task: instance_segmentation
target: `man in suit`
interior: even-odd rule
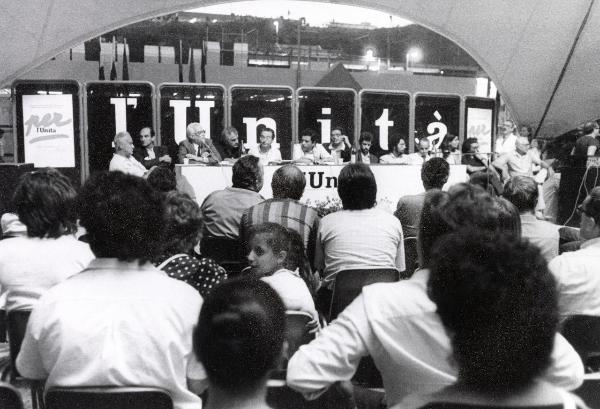
[[[155,146],[156,139],[154,130],[150,127],[143,127],[139,133],[140,146],[135,147],[134,150],[133,155],[136,160],[141,163],[148,169],[152,168],[153,166],[164,165],[171,165],[171,158],[168,154],[167,148],[163,146]]]
[[[186,131],[187,140],[182,141],[179,145],[178,158],[178,163],[184,163],[184,159],[188,159],[190,163],[197,163],[209,165],[217,165],[221,160],[221,158],[215,147],[210,139],[205,137],[206,132],[200,123],[192,122],[187,126]]]
[[[359,142],[360,150],[356,156],[356,162],[359,162],[367,164],[379,163],[379,159],[374,155],[370,153],[370,149],[372,145],[373,141],[373,135],[369,132],[363,131],[360,135]]]

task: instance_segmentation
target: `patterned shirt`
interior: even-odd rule
[[[209,258],[203,258],[199,260],[186,254],[175,255],[167,264],[160,266],[172,256],[168,255],[164,255],[158,258],[154,264],[169,276],[182,281],[192,286],[199,292],[202,297],[206,297],[214,287],[227,279],[228,275],[225,269],[217,264],[215,261]]]

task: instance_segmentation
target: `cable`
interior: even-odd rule
[[[573,209],[569,217],[562,226],[563,227],[567,225],[575,214],[577,208],[577,204],[579,201],[580,196],[582,187],[585,186],[586,192],[586,197],[588,193],[587,190],[587,185],[585,185],[585,183],[590,167],[587,167],[585,172],[583,176],[579,187],[577,196],[574,205]],[[597,180],[598,174],[598,167],[596,167],[597,174],[596,178]]]

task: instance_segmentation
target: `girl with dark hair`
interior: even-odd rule
[[[461,164],[461,153],[459,148],[460,144],[460,141],[458,136],[450,134],[447,134],[442,142],[441,147],[442,154],[444,159],[451,165],[456,165]]]

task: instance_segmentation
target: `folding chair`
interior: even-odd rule
[[[128,386],[98,386],[94,387],[53,387],[48,389],[45,400],[47,409],[157,409],[173,409],[173,404],[171,396],[166,390],[154,387]]]

